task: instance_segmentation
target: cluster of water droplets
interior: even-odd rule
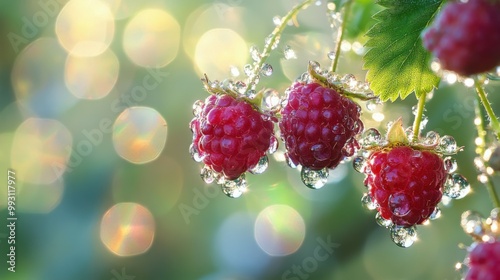
[[[465,233],[472,237],[474,241],[470,246],[466,247],[469,252],[473,250],[476,245],[483,242],[493,242],[500,239],[500,208],[494,208],[490,213],[489,217],[485,218],[477,212],[473,211],[467,211],[462,214],[460,224]],[[466,258],[463,263],[457,263],[455,267],[457,270],[461,270],[462,274],[464,275],[467,273],[469,260],[470,259]]]
[[[450,136],[441,136],[437,133],[433,131],[429,131],[424,137],[419,137],[418,143],[410,143],[413,147],[422,149],[431,150],[443,156],[443,160],[444,168],[447,173],[447,178],[443,190],[443,197],[441,203],[446,204],[452,199],[460,199],[466,196],[471,190],[470,185],[466,179],[460,174],[456,173],[458,166],[456,160],[450,156],[457,153],[460,149],[457,145],[455,139]],[[379,150],[389,145],[389,141],[376,128],[371,128],[366,130],[360,137],[359,142],[361,149],[360,155],[353,159],[353,167],[357,172],[365,174],[367,179],[371,172],[368,161],[373,151]],[[376,217],[376,221],[379,225],[390,229],[392,239],[398,246],[405,247],[411,246],[416,239],[416,227],[403,227],[393,224],[391,220],[386,220],[377,212]],[[368,191],[363,196],[361,200],[363,207],[371,211],[376,210],[379,206],[376,200],[372,198]],[[437,206],[429,218],[424,224],[441,216],[441,211]],[[413,135],[412,129],[408,127],[405,131],[410,140]],[[369,188],[367,180],[365,180],[365,186]],[[388,126],[392,126],[391,122]]]

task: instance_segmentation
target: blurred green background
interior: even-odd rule
[[[2,180],[0,194],[0,279],[131,279],[434,279],[460,279],[454,265],[464,259],[465,251],[458,248],[458,244],[472,242],[459,226],[460,214],[469,208],[486,215],[492,207],[485,189],[477,181],[474,166],[474,91],[448,77],[427,105],[428,129],[452,135],[465,150],[458,155],[459,170],[472,184],[473,194],[442,208],[442,217],[429,225],[418,227],[419,239],[411,248],[403,249],[393,244],[386,229],[376,226],[373,213],[362,208],[360,199],[364,191],[363,176],[354,172],[348,162],[334,170],[326,187],[313,191],[302,185],[298,171],[286,167],[281,149],[272,157],[268,171],[261,175],[248,175],[249,191],[237,200],[225,197],[217,186],[206,186],[199,177],[201,165],[191,159],[188,150],[192,135],[187,125],[192,117],[192,103],[207,96],[199,79],[205,72],[212,79],[222,80],[231,76],[230,69],[242,79],[242,67],[251,61],[248,50],[251,44],[263,48],[264,39],[273,29],[273,16],[285,14],[297,1],[198,0],[186,1],[152,0],[40,0],[40,1],[0,1],[0,172]],[[302,12],[297,19],[299,26],[288,26],[270,60],[275,74],[261,79],[260,87],[275,88],[281,92],[306,69],[307,61],[316,60],[326,67],[329,62],[326,54],[333,48],[335,35],[326,16],[325,1]],[[362,60],[364,38],[359,35],[371,23],[370,16],[378,8],[369,1],[357,1],[347,41],[342,47],[339,73],[354,73],[358,79],[364,79]],[[384,129],[386,122],[402,116],[407,126],[412,123],[411,107],[417,103],[411,95],[406,100],[383,105],[370,112],[362,103],[365,126]],[[16,172],[16,273],[8,272],[7,172],[10,168]],[[283,49],[288,44],[296,53],[297,59],[284,60]],[[487,86],[489,91],[499,91],[498,81]],[[490,94],[494,106],[500,102],[499,95]]]

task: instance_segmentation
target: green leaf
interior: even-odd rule
[[[417,97],[429,92],[439,84],[439,77],[434,74],[430,68],[431,55],[422,45],[420,34],[432,21],[443,0],[379,0],[378,4],[386,8],[373,16],[378,21],[366,34],[369,38],[366,45],[369,49],[364,58],[365,62],[364,68],[368,70],[367,78],[373,91],[382,101],[395,100],[400,96],[402,100],[415,91]]]
[[[375,24],[375,20],[373,19],[373,15],[377,12],[381,10],[381,7],[371,0],[352,0],[354,1],[350,10],[349,20],[347,23],[347,25],[344,39],[359,40],[360,35],[364,35],[369,28]]]

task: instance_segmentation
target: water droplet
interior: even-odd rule
[[[391,237],[394,243],[399,246],[405,248],[410,247],[414,242],[417,238],[417,234],[416,230],[414,226],[412,227],[392,226],[391,229]]]
[[[441,215],[441,210],[437,207],[435,207],[434,211],[432,213],[429,218],[430,220],[434,220],[439,218]]]
[[[309,61],[309,64],[313,70],[314,71],[317,73],[319,73],[321,70],[320,64],[316,61]]]
[[[269,161],[267,156],[265,154],[264,156],[260,158],[259,162],[253,167],[249,170],[252,174],[259,174],[263,173],[267,169],[269,165]]]
[[[247,183],[244,175],[243,175],[238,178],[234,180],[224,180],[224,182],[221,186],[223,193],[229,197],[233,198],[237,198],[239,197],[246,191],[247,187]]]
[[[274,16],[272,20],[275,26],[279,26],[281,23],[281,18],[278,16]]]
[[[201,171],[201,173],[200,175],[202,179],[205,183],[210,184],[214,182],[217,178],[217,173],[208,167],[206,166],[204,166]]]
[[[199,152],[197,146],[193,144],[191,144],[189,148],[189,151],[193,160],[195,160],[197,162],[202,162],[204,158]]]
[[[420,124],[420,128],[421,130],[425,129],[426,126],[429,120],[429,119],[426,115],[422,115],[421,123]]]
[[[270,145],[267,152],[270,154],[272,154],[276,152],[278,148],[279,143],[277,138],[273,135],[272,135],[270,139]]]
[[[258,49],[255,45],[252,45],[250,48],[250,53],[252,60],[258,62],[256,61],[260,61],[261,57],[261,55]]]
[[[282,100],[281,99],[278,91],[271,89],[266,89],[263,93],[263,99],[265,108],[263,109],[265,110],[272,111],[270,112],[278,111],[281,107]]]
[[[297,57],[295,51],[288,45],[286,45],[284,49],[284,58],[287,60],[293,59],[297,59]]]
[[[457,161],[454,158],[450,157],[446,157],[444,160],[444,167],[446,171],[450,174],[456,171],[458,167]]]
[[[352,89],[356,87],[357,83],[357,81],[354,75],[352,74],[347,74],[342,77],[341,81],[348,89]]]
[[[199,117],[202,111],[202,110],[204,103],[204,102],[200,100],[196,100],[198,101],[195,101],[192,108],[193,110],[193,114],[195,117]]]
[[[423,144],[429,146],[433,146],[437,145],[440,139],[440,138],[439,134],[433,131],[428,131],[430,132],[427,132],[426,136],[423,142]]]
[[[265,45],[267,46],[272,43],[273,37],[274,36],[276,36],[272,45],[271,46],[271,50],[273,50],[278,46],[280,39],[280,35],[278,35],[270,34],[265,40]]]
[[[368,210],[372,211],[373,210],[377,209],[378,205],[375,201],[374,202],[372,198],[369,193],[365,193],[362,197],[361,201],[363,206],[364,207]]]
[[[254,99],[256,97],[257,93],[255,90],[249,89],[251,90],[249,90],[245,92],[245,96],[250,99]]]
[[[482,237],[485,233],[485,229],[484,220],[482,216],[478,213],[474,211],[468,211],[464,212],[461,217],[461,223],[460,221],[461,226],[465,232],[466,233],[472,236],[478,237]]]
[[[289,156],[287,152],[285,155],[285,159],[288,166],[295,169],[296,167],[297,169],[297,163],[296,165],[290,157]]]
[[[335,51],[329,51],[327,55],[328,59],[333,60],[335,59]]]
[[[366,166],[366,159],[364,157],[360,156],[354,158],[353,162],[353,166],[356,172],[363,173]]]
[[[413,134],[414,136],[413,128],[411,127],[409,127],[405,129],[405,133],[408,139],[411,139],[409,140],[413,139]]]
[[[457,153],[458,149],[455,139],[451,136],[446,135],[441,138],[439,143],[438,150],[444,154],[449,154],[449,155]]]
[[[386,228],[391,227],[393,225],[391,220],[384,219],[379,212],[377,212],[375,218],[376,221],[378,225]]]
[[[466,179],[460,174],[454,173],[456,174],[449,175],[449,176],[444,186],[444,190],[443,194],[451,198],[456,199],[460,199],[466,196],[470,191],[471,190],[470,185]]]
[[[262,67],[261,69],[261,73],[265,76],[271,76],[273,72],[273,67],[269,64],[265,63]]]
[[[241,74],[240,73],[239,69],[235,66],[231,65],[233,66],[230,66],[230,73],[232,77],[237,77]]]
[[[246,85],[245,83],[241,81],[237,81],[234,85],[234,88],[239,94],[244,95],[245,93]]]
[[[380,143],[381,139],[381,135],[379,131],[378,130],[374,128],[370,128],[363,133],[362,138],[360,142],[363,147],[366,148],[376,146]]]
[[[378,105],[376,101],[370,100],[366,102],[366,107],[368,111],[372,111],[376,109],[377,105]]]
[[[308,187],[312,189],[318,189],[322,187],[326,184],[328,177],[329,172],[326,168],[319,170],[313,170],[306,167],[303,167],[301,171],[301,178],[304,184]]]

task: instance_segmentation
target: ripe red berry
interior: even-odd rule
[[[264,115],[245,100],[231,96],[227,94],[220,95],[210,95],[201,106],[197,115],[191,123],[191,128],[193,132],[193,141],[192,146],[196,149],[195,156],[202,160],[210,169],[221,174],[227,179],[232,180],[237,178],[244,173],[257,165],[266,152],[270,147],[272,141],[274,125],[270,118]]]
[[[282,118],[279,123],[282,138],[285,144],[288,158],[295,165],[299,165],[314,170],[319,170],[325,168],[335,168],[344,157],[352,156],[359,145],[353,137],[363,129],[362,123],[359,119],[360,115],[360,108],[356,103],[332,89],[324,87],[317,83],[304,84],[296,81],[288,90],[288,102],[281,112]]]
[[[439,60],[444,69],[453,71],[464,76],[485,72],[500,64],[500,16],[500,1],[486,0],[470,0],[466,1],[460,1],[448,2],[439,13],[436,19],[430,27],[423,32],[423,46],[433,53]]]
[[[373,152],[368,159],[366,170],[367,176],[365,183],[369,188],[370,195],[377,205],[377,210],[384,219],[391,220],[393,224],[407,227],[422,223],[430,217],[442,197],[443,189],[447,176],[442,158],[433,152],[424,150],[418,150],[408,146],[397,146]]]
[[[497,240],[491,243],[478,243],[472,250],[469,255],[469,260],[468,265],[469,269],[465,277],[466,280],[495,280],[500,278],[500,241]]]

